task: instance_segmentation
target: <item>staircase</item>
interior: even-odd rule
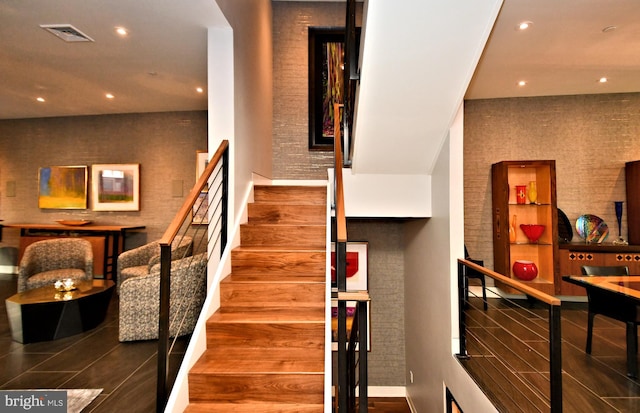
[[[324,395],[325,301],[326,187],[278,186],[255,186],[254,191],[254,203],[248,205],[248,223],[240,226],[241,245],[232,251],[232,272],[220,284],[221,306],[207,322],[207,350],[189,372],[189,405],[185,412],[261,413],[266,412],[324,412]]]

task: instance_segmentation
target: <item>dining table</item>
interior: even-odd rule
[[[598,304],[610,307],[611,313],[605,315],[626,323],[627,377],[638,378],[637,359],[637,326],[640,322],[640,275],[606,276],[565,275],[561,278],[565,281],[585,288],[590,299],[594,297],[603,302]]]

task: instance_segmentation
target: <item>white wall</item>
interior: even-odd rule
[[[503,0],[459,0],[437,1],[411,0],[374,0],[366,2],[364,38],[361,48],[361,76],[354,128],[355,144],[352,167],[357,174],[409,174],[430,175],[458,106],[462,100],[501,6]]]
[[[224,50],[224,62],[216,61],[221,57],[211,53],[214,46],[209,45],[210,82],[214,80],[216,73],[212,73],[211,65],[223,65],[227,70],[232,66],[232,77],[225,72],[225,78],[220,82],[229,82],[233,90],[232,99],[226,96],[216,105],[216,109],[233,120],[232,136],[220,136],[219,139],[230,139],[232,146],[232,164],[235,181],[230,184],[234,199],[234,210],[237,215],[239,205],[251,183],[252,173],[256,173],[266,177],[272,177],[272,156],[273,79],[272,58],[272,13],[270,0],[215,0],[230,25],[232,41],[231,55],[234,60],[229,61],[228,50]],[[218,116],[217,120],[227,123],[229,119]],[[233,108],[232,113],[228,114],[228,108]],[[228,35],[223,41],[228,44]],[[216,128],[216,124],[209,127]]]
[[[463,255],[463,209],[462,113],[461,109],[435,164],[432,177],[432,218],[407,222],[405,230],[405,316],[407,383],[407,395],[415,412],[431,412],[444,411],[444,386],[448,386],[465,413],[496,411],[453,355],[452,344],[456,335],[457,305],[455,298],[456,259]],[[409,371],[413,371],[414,383],[410,383]]]
[[[350,218],[357,217],[375,217],[379,218],[388,217],[398,218],[403,217],[423,218],[431,216],[431,177],[427,175],[402,175],[394,174],[390,175],[376,174],[354,174],[352,169],[346,167],[343,171],[346,216]]]
[[[206,347],[205,321],[219,306],[219,292],[217,288],[219,281],[230,272],[230,247],[239,243],[238,225],[240,220],[245,219],[244,207],[250,198],[253,173],[269,177],[272,171],[271,162],[273,94],[272,89],[271,0],[240,1],[236,0],[215,0],[229,24],[208,28],[208,114],[209,128],[208,145],[211,156],[222,140],[228,139],[230,144],[230,206],[229,217],[230,245],[221,260],[222,264],[216,268],[210,262],[209,271],[209,293],[193,337],[166,408],[166,412],[183,411],[188,403],[188,371]]]

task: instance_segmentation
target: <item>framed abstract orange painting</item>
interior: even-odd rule
[[[39,192],[38,197],[38,207],[42,209],[87,209],[87,166],[50,166],[39,168],[38,181]]]

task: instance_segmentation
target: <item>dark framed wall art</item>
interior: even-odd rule
[[[333,150],[333,140],[334,134],[333,129],[334,121],[333,102],[342,103],[344,90],[343,75],[344,61],[344,28],[308,27],[309,79],[309,150]]]

